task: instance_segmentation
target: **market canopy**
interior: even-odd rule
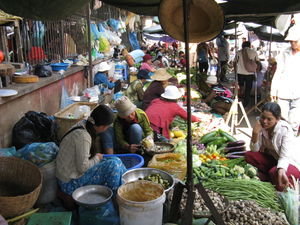
[[[229,0],[227,1],[222,1],[220,4],[224,12],[225,18],[228,22],[232,20],[246,22],[254,22],[265,25],[274,25],[275,16],[286,13],[293,13],[300,12],[300,0],[285,0],[284,2],[281,0],[263,0],[265,1],[257,0]],[[116,6],[141,15],[157,16],[159,11],[160,0],[103,0],[103,2]],[[221,2],[219,0],[216,2]]]
[[[0,9],[7,13],[14,15],[19,16],[26,18],[40,20],[56,20],[63,19],[74,14],[76,12],[84,7],[91,0],[0,0]]]
[[[281,0],[224,0],[217,0],[222,8],[227,22],[233,20],[247,22],[254,22],[265,25],[274,25],[275,16],[280,14],[289,13],[300,12],[300,0],[285,0],[284,2]],[[10,14],[27,18],[51,20],[61,19],[71,15],[78,10],[85,6],[90,0],[32,0],[2,0],[0,3],[0,9]],[[103,2],[141,15],[158,16],[159,7],[161,0],[103,0]]]

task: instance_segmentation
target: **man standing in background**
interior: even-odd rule
[[[287,36],[284,40],[290,41],[291,46],[283,51],[276,59],[277,63],[277,68],[272,81],[271,88],[271,99],[279,104],[281,108],[282,115],[284,119],[288,120],[297,136],[300,123],[300,77],[299,73],[300,51],[300,26],[296,24],[290,28]]]
[[[218,57],[219,63],[218,76],[218,80],[223,82],[227,82],[228,80],[226,77],[227,69],[227,65],[229,58],[229,42],[227,41],[228,37],[228,36],[223,34],[218,37],[217,36],[216,42],[218,49]]]

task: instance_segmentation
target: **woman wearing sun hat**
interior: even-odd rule
[[[162,93],[160,98],[154,99],[149,106],[146,111],[146,113],[150,121],[151,127],[155,133],[160,134],[169,139],[170,138],[169,131],[169,127],[175,117],[179,116],[187,121],[187,112],[177,104],[177,100],[183,96],[176,86],[169,85],[165,89],[164,93]],[[198,122],[199,118],[192,115],[192,122]]]
[[[160,98],[161,94],[165,92],[164,91],[165,88],[168,84],[168,80],[173,77],[163,68],[161,68],[157,70],[151,78],[153,80],[147,89],[146,89],[143,100],[143,108],[145,111],[153,99],[158,98]]]
[[[143,63],[141,65],[140,70],[147,70],[149,72],[155,72],[156,70],[153,65],[152,60],[152,56],[150,54],[146,54],[143,58]]]
[[[205,97],[205,98],[201,100],[211,106],[212,109],[217,113],[222,115],[228,112],[229,112],[231,105],[232,101],[231,96],[232,98],[232,94],[230,90],[217,82],[217,77],[214,75],[210,75],[209,77],[208,75],[206,82],[208,91],[200,93]]]
[[[121,152],[129,152],[133,153],[138,150],[142,140],[149,136],[153,136],[153,132],[150,125],[148,118],[145,112],[134,105],[127,96],[123,96],[114,102],[115,107],[118,112],[117,117],[114,122],[114,126],[115,134],[118,146]]]
[[[104,84],[107,85],[108,88],[111,89],[115,87],[115,84],[113,79],[109,79],[108,76],[108,72],[111,68],[111,64],[110,66],[107,62],[101,62],[99,66],[98,72],[95,74],[94,81],[94,85]]]

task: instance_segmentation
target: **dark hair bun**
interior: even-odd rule
[[[113,123],[114,119],[114,114],[110,108],[108,106],[104,105],[99,105],[92,111],[91,116],[94,119],[95,123],[96,126],[105,125],[109,125]]]

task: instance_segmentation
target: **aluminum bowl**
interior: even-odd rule
[[[164,171],[158,169],[152,168],[135,168],[137,169],[133,169],[126,172],[122,175],[122,182],[125,183],[126,183],[142,179],[147,176],[153,174],[159,174],[163,179],[168,180],[168,181],[170,185],[166,190],[165,188],[165,192],[168,192],[174,187],[175,183],[174,177],[168,173]]]
[[[89,208],[96,208],[106,203],[110,200],[113,195],[113,193],[111,189],[105,186],[101,185],[88,185],[76,189],[72,194],[73,199],[75,200],[78,205]]]
[[[175,150],[174,145],[170,143],[160,142],[156,142],[153,144],[155,144],[153,148],[154,149],[144,149],[147,154],[151,156],[155,155],[156,154],[170,153],[174,151]],[[160,150],[160,148],[165,148],[164,150]]]

